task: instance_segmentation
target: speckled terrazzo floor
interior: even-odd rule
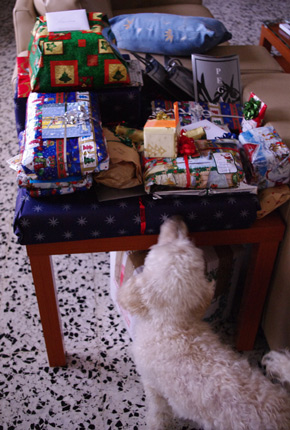
[[[56,278],[68,361],[67,368],[49,368],[42,333],[29,263],[24,247],[18,245],[12,230],[13,211],[16,192],[14,173],[7,167],[6,160],[17,153],[17,145],[10,80],[14,64],[15,48],[12,20],[13,1],[2,0],[0,11],[0,80],[1,84],[0,105],[0,162],[1,166],[0,187],[0,229],[1,233],[0,258],[0,429],[6,430],[49,429],[75,430],[80,429],[108,430],[113,429],[145,429],[144,417],[145,401],[142,387],[131,356],[129,338],[122,320],[118,315],[109,296],[109,255],[104,253],[81,255],[68,255],[55,257]],[[255,2],[235,0],[230,2],[205,0],[204,4],[210,9],[216,18],[221,20],[233,35],[232,44],[257,44],[262,20],[290,16],[290,6],[288,1],[271,1]],[[256,350],[249,354],[251,361],[256,364],[265,348],[262,338],[256,345]],[[229,342],[232,332],[232,325],[221,325],[217,327]],[[175,427],[193,429],[189,424],[178,422]]]

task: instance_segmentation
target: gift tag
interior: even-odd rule
[[[217,168],[218,173],[220,174],[235,173],[237,172],[237,168],[235,164],[234,159],[231,153],[227,152],[220,152],[218,153],[214,153],[213,155]]]
[[[87,13],[85,9],[78,9],[76,10],[69,10],[53,12],[46,12],[47,26],[48,32],[52,32],[77,31],[77,30],[82,31],[90,31],[89,21],[88,23]]]
[[[18,171],[21,164],[22,154],[17,154],[16,156],[12,157],[7,160],[6,160],[9,165],[9,167],[16,171]]]
[[[72,103],[67,103],[67,107],[64,103],[51,104],[43,105],[42,110],[42,139],[64,138],[66,130],[66,137],[70,138],[75,137],[84,137],[91,134],[91,129],[90,125],[89,116],[88,106],[84,102],[81,105],[79,101]],[[81,107],[83,111],[80,110]]]

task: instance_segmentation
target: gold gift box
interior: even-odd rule
[[[144,156],[147,158],[176,158],[178,153],[178,141],[180,130],[179,118],[178,109],[178,104],[176,101],[174,104],[174,119],[151,119],[147,121],[144,127]]]

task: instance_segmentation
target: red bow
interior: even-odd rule
[[[186,136],[186,132],[185,130],[181,130],[179,141],[179,144],[178,151],[180,155],[184,155],[191,156],[195,155],[197,151],[196,148],[193,137],[192,139]]]

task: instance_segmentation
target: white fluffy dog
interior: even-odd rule
[[[196,247],[189,238],[186,226],[181,220],[169,219],[162,225],[158,243],[152,247],[146,259],[143,272],[132,277],[120,288],[118,300],[123,307],[137,316],[135,338],[133,342],[133,351],[138,371],[142,377],[148,405],[148,414],[147,425],[150,430],[159,430],[169,428],[174,416],[192,421],[204,430],[290,430],[290,396],[280,384],[274,384],[262,374],[261,370],[251,368],[248,361],[222,343],[206,322],[202,320],[204,313],[213,296],[214,286],[205,278],[205,266],[202,251]],[[269,374],[282,379],[286,383],[290,382],[290,354],[270,352],[263,360]]]

